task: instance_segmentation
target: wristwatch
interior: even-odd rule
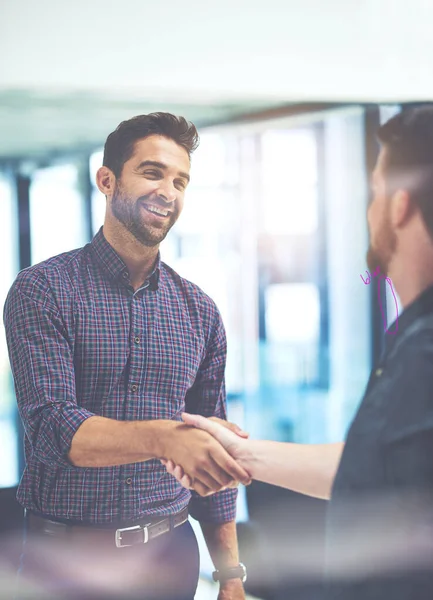
[[[238,566],[214,571],[212,574],[213,580],[217,582],[223,583],[231,579],[241,579],[242,582],[245,582],[247,578],[247,571],[245,566],[243,563],[239,563]]]

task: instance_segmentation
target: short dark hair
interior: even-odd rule
[[[412,199],[419,207],[426,226],[433,240],[433,104],[427,104],[404,109],[378,129],[378,138],[385,151],[384,169],[386,178],[390,185],[390,191],[394,191],[399,187],[408,190]]]
[[[169,113],[157,112],[146,115],[140,115],[121,122],[115,130],[109,134],[104,147],[103,165],[109,168],[117,178],[121,175],[123,166],[133,154],[135,143],[140,140],[152,135],[160,135],[171,139],[186,150],[189,157],[199,144],[199,137],[195,125],[188,121],[183,117],[179,117]]]

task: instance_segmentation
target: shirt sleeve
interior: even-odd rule
[[[186,407],[187,411],[207,417],[215,416],[227,420],[227,412],[225,382],[225,372],[227,348],[225,329],[220,315],[215,306],[215,318],[211,337],[203,360],[193,386],[189,391],[186,398]],[[227,489],[207,497],[201,497],[193,490],[189,508],[191,516],[197,520],[205,522],[224,523],[234,521],[236,514],[237,489]]]
[[[80,469],[68,461],[68,454],[73,436],[82,422],[94,414],[77,406],[72,345],[68,338],[67,331],[46,279],[42,275],[26,270],[19,274],[8,295],[4,309],[4,321],[10,361],[13,375],[19,412],[24,425],[25,433],[35,457],[46,465],[71,469]]]

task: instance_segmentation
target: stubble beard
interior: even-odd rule
[[[378,244],[375,247],[371,241],[370,243],[366,259],[368,268],[373,272],[379,267],[381,275],[388,276],[390,263],[396,248],[396,237],[395,233],[392,229],[390,223],[389,214],[387,214],[380,230],[377,235]]]
[[[155,227],[146,223],[143,214],[142,204],[151,199],[151,195],[147,196],[143,196],[134,200],[132,197],[125,194],[117,187],[113,194],[111,205],[111,209],[114,217],[135,237],[138,242],[147,247],[153,247],[157,246],[163,241],[178,218],[178,214],[175,208],[166,224],[159,227]]]

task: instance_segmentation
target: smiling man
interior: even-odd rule
[[[161,261],[158,248],[182,211],[190,170],[190,156],[198,143],[197,130],[184,119],[166,113],[156,113],[125,120],[106,140],[102,167],[97,171],[97,184],[107,201],[104,226],[86,247],[59,255],[21,272],[12,286],[5,305],[5,325],[20,414],[24,424],[26,465],[17,496],[26,511],[27,540],[23,552],[23,574],[35,579],[57,598],[125,598],[193,600],[198,580],[199,559],[196,539],[188,520],[188,512],[200,522],[213,559],[221,575],[220,599],[243,599],[244,593],[239,568],[235,524],[236,489],[226,489],[215,496],[207,497],[208,490],[250,480],[248,475],[210,434],[182,424],[180,416],[185,409],[208,417],[227,418],[224,379],[226,345],[224,328],[217,308],[208,296]],[[159,459],[173,460],[194,477],[197,489],[192,494],[167,474]]]

